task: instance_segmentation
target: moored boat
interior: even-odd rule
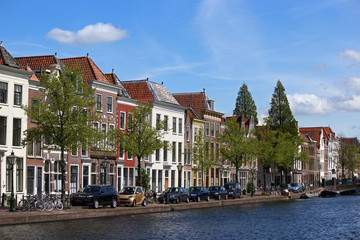
[[[333,189],[326,189],[324,190],[320,193],[319,197],[336,197],[340,195],[341,194],[337,191]]]

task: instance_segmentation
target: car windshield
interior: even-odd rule
[[[135,190],[135,188],[127,187],[123,188],[122,188],[120,192],[120,194],[134,194]]]
[[[282,188],[286,188],[284,189],[288,188],[288,185],[287,184],[283,184],[279,186]]]
[[[88,186],[84,188],[83,191],[83,192],[87,193],[94,192],[99,192],[101,187],[99,186]]]
[[[228,189],[234,189],[235,187],[235,185],[233,184],[232,184],[225,185],[225,188]]]
[[[221,189],[218,187],[211,187],[210,186],[209,191],[217,191]]]
[[[293,188],[294,187],[298,186],[298,183],[292,183],[290,184]]]
[[[191,192],[196,192],[200,191],[200,188],[198,187],[190,187],[189,190]]]
[[[164,192],[167,193],[169,192],[174,193],[179,192],[179,189],[177,188],[169,188]]]

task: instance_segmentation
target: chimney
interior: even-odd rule
[[[114,74],[114,68],[112,68],[112,74]]]
[[[1,47],[3,45],[3,41],[1,41],[0,44]]]
[[[88,58],[89,57],[89,53],[88,52],[86,57]]]

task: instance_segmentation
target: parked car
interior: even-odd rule
[[[137,186],[127,186],[122,188],[118,195],[118,201],[119,205],[129,205],[133,207],[134,207],[138,204],[141,204],[142,206],[146,206],[147,204],[144,192],[141,187]]]
[[[159,202],[162,203],[168,203],[173,202],[177,203],[184,202],[189,202],[189,195],[188,191],[184,188],[180,187],[168,187],[164,193],[160,194],[159,198]]]
[[[281,192],[285,190],[289,190],[291,186],[289,185],[291,184],[283,184],[279,185],[279,188],[278,188]]]
[[[302,192],[303,192],[303,187],[301,183],[293,182],[295,183],[290,183],[290,186],[289,191],[291,191],[295,193]]]
[[[211,186],[210,188],[209,186],[210,197],[216,199],[220,200],[223,199],[228,199],[228,194],[226,189],[222,186]]]
[[[209,191],[206,187],[202,187],[198,186],[199,187],[191,187],[188,189],[190,197],[190,201],[191,200],[199,202],[202,200],[210,201],[210,195]]]
[[[75,193],[71,195],[71,204],[74,206],[87,206],[92,207],[96,209],[101,205],[106,206],[104,205],[109,205],[113,208],[117,207],[118,194],[116,190],[112,186],[108,185],[89,185],[82,190],[82,191]]]
[[[224,187],[227,191],[228,195],[228,197],[232,197],[234,199],[237,197],[241,198],[241,187],[239,183],[233,182],[229,182],[225,184]]]

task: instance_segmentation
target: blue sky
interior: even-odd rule
[[[20,56],[47,55],[57,53],[60,58],[84,56],[88,53],[105,74],[113,70],[121,80],[143,79],[147,77],[154,82],[163,82],[170,92],[200,92],[204,87],[209,97],[215,101],[215,110],[231,115],[240,86],[246,82],[257,106],[259,117],[266,116],[269,108],[269,103],[278,79],[283,83],[292,111],[300,127],[330,126],[336,134],[348,137],[360,137],[360,2],[355,0],[283,1],[197,0],[170,0],[96,1],[61,1],[50,3],[46,1],[5,1],[1,4],[3,21],[0,25],[0,40],[4,42],[3,46],[15,57]]]

